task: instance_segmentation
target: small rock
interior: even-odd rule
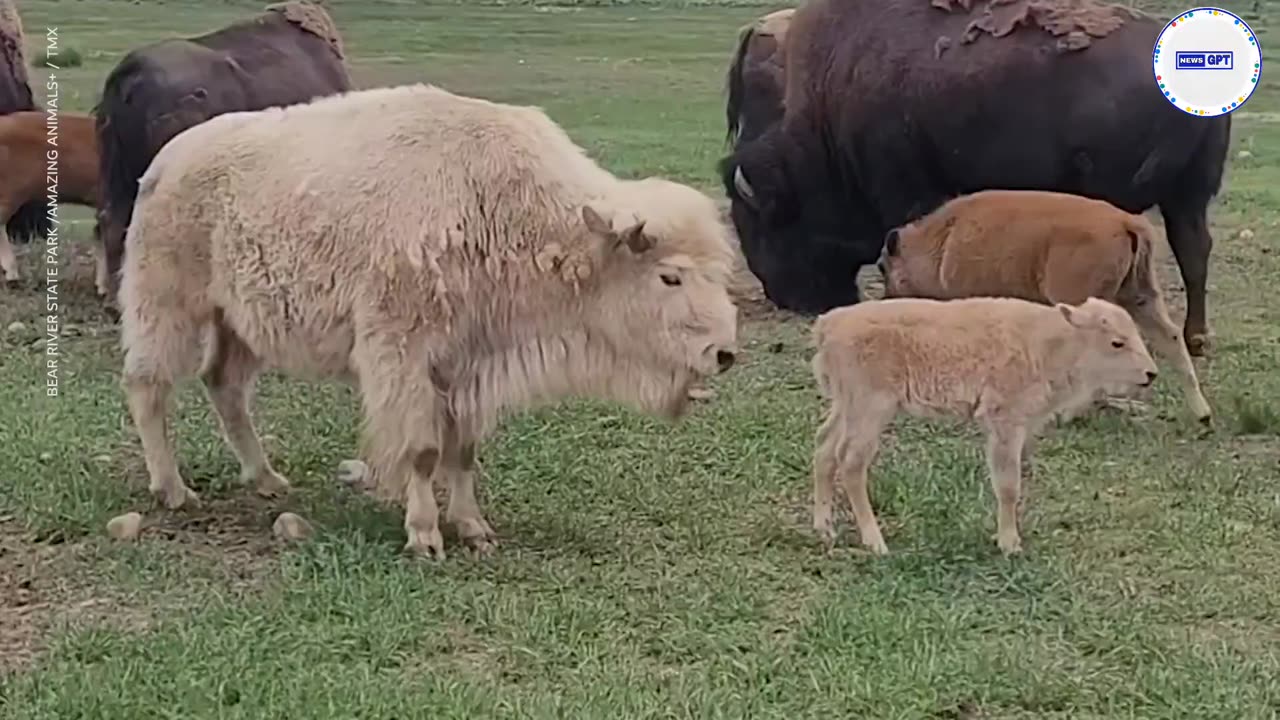
[[[21,333],[26,330],[26,326],[23,322],[15,321],[6,328],[9,333]]]
[[[128,541],[136,539],[140,533],[143,517],[139,512],[131,512],[111,519],[107,524],[107,534],[115,540]]]
[[[1243,240],[1252,240],[1255,235],[1253,231],[1247,228],[1244,229],[1239,232],[1239,238]]]
[[[309,538],[313,532],[311,525],[304,519],[295,513],[285,512],[278,516],[273,525],[273,532],[277,538],[287,541],[299,541]]]
[[[1254,155],[1250,151],[1246,150],[1242,150],[1238,152],[1237,157],[1239,159],[1244,160],[1252,157]]]
[[[368,474],[368,465],[359,459],[349,459],[340,462],[336,473],[337,479],[341,482],[347,485],[358,485],[363,483]]]
[[[48,462],[52,460],[55,456],[50,452],[43,452],[39,454],[39,459],[43,462]]]
[[[100,463],[109,463],[112,461],[112,457],[110,455],[102,454],[103,455],[98,455],[93,458],[94,461]]]

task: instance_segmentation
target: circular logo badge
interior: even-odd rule
[[[1153,53],[1155,80],[1166,99],[1179,109],[1196,116],[1210,117],[1230,113],[1245,103],[1255,90],[1260,76],[1262,60],[1257,38],[1245,21],[1229,11],[1211,7],[1199,7],[1188,11],[1172,19],[1159,34]]]

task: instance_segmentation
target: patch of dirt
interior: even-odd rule
[[[51,630],[103,626],[141,633],[163,616],[186,606],[210,586],[239,596],[260,590],[274,573],[276,553],[282,544],[272,536],[271,523],[281,510],[263,499],[239,496],[233,500],[206,502],[198,510],[144,512],[143,529],[137,543],[161,541],[168,545],[177,563],[192,570],[189,582],[176,592],[149,592],[145,585],[133,591],[104,576],[103,568],[110,552],[98,536],[71,543],[37,542],[14,517],[0,517],[0,677],[28,668],[46,647]]]
[[[0,522],[0,677],[17,671],[31,663],[45,644],[49,630],[60,625],[71,625],[108,623],[132,629],[143,629],[147,623],[147,614],[142,608],[125,606],[115,598],[103,595],[95,585],[87,550],[84,545],[34,543],[22,530],[14,517],[1,517]]]

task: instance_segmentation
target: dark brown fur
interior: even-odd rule
[[[269,6],[261,15],[201,36],[164,41],[132,50],[107,77],[97,113],[103,195],[99,224],[105,247],[110,286],[109,296],[114,294],[123,257],[125,231],[131,219],[139,179],[160,148],[181,131],[224,113],[289,105],[352,89],[336,25],[318,4],[296,1]]]

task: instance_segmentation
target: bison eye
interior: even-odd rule
[[[1116,339],[1111,342],[1113,347],[1119,349],[1125,347],[1125,341]]]
[[[670,286],[678,286],[682,284],[679,275],[663,273],[660,276],[665,285]]]

